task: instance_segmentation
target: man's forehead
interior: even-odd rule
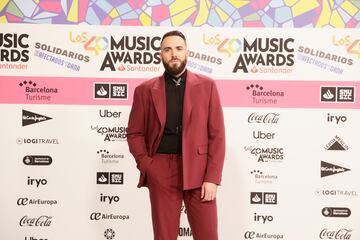
[[[162,43],[162,47],[167,47],[171,46],[174,47],[181,46],[185,46],[185,40],[178,36],[169,36],[165,38]]]

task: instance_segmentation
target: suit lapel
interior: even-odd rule
[[[188,70],[187,69],[186,83],[184,96],[183,115],[183,129],[187,126],[191,116],[193,101],[195,101],[194,94],[197,91],[194,91],[195,86],[198,84],[198,81],[195,75]]]
[[[154,83],[151,89],[152,98],[154,103],[154,104],[162,129],[164,128],[166,120],[166,104],[165,85],[165,81],[164,76],[160,76]]]

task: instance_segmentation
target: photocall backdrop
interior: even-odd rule
[[[358,156],[360,152],[357,124],[360,119],[358,98],[360,46],[358,4],[354,1],[336,1],[331,3],[314,1],[210,1],[168,1],[163,3],[131,1],[115,6],[115,1],[43,1],[24,4],[17,1],[5,1],[0,4],[1,21],[7,23],[0,25],[0,106],[1,116],[0,219],[0,239],[152,239],[150,207],[147,188],[136,189],[139,174],[126,143],[126,128],[135,87],[145,80],[163,73],[159,52],[161,36],[169,30],[180,29],[188,39],[189,56],[187,66],[189,70],[212,77],[216,82],[222,101],[226,130],[226,155],[222,184],[218,191],[219,229],[220,239],[284,239],[288,240],[319,239],[360,239],[359,193],[360,187]],[[178,239],[192,239],[185,210],[183,206]],[[145,27],[144,14],[150,18],[150,26]],[[283,21],[279,16],[285,16],[285,7],[291,14]],[[116,23],[121,26],[96,26]],[[316,28],[330,25],[335,28]],[[251,14],[256,17],[244,18]]]

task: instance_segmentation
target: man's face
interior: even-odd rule
[[[175,76],[179,74],[183,71],[186,66],[187,58],[188,53],[186,47],[185,42],[181,37],[177,36],[169,36],[164,39],[161,46],[161,59],[166,70],[166,71]]]

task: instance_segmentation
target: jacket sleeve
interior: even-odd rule
[[[152,160],[148,155],[149,155],[147,151],[145,140],[145,106],[144,102],[143,95],[139,87],[137,87],[134,92],[133,103],[128,122],[127,139],[129,150],[136,160],[137,166],[141,173],[145,174],[148,167],[151,164]]]
[[[207,166],[205,175],[204,182],[211,182],[219,185],[221,181],[221,178],[224,161],[225,153],[225,133],[223,113],[218,92],[214,81],[211,88],[209,108],[208,123],[208,153]]]

